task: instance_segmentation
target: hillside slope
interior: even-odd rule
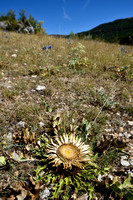
[[[130,18],[115,20],[115,21],[103,24],[100,25],[94,28],[89,31],[81,32],[76,34],[80,37],[86,37],[91,36],[93,40],[94,39],[98,39],[103,40],[107,42],[116,42],[122,44],[124,44],[133,45],[133,17],[131,18]]]

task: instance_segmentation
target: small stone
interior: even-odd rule
[[[128,121],[128,124],[131,126],[133,126],[133,121]]]
[[[121,159],[121,165],[127,167],[131,164],[126,160],[122,159]]]
[[[113,130],[111,129],[103,129],[107,132],[111,132]]]
[[[45,90],[47,88],[45,86],[41,86],[39,84],[36,88],[37,91]]]
[[[6,89],[9,89],[13,87],[10,85],[5,86],[8,88]]]
[[[17,54],[13,54],[10,56],[16,58],[17,56]]]
[[[126,131],[124,134],[126,138],[130,138],[131,136],[131,134],[128,134]]]
[[[45,125],[43,122],[39,122],[39,126],[42,127]]]
[[[13,65],[17,67],[18,65],[18,63],[16,63]]]
[[[10,131],[7,136],[6,135],[7,140],[11,141],[12,139],[12,133]]]
[[[21,121],[17,123],[17,127],[21,128],[25,128],[25,124],[27,124],[23,121]]]
[[[35,78],[37,77],[37,75],[33,75],[30,77]]]
[[[119,133],[119,136],[122,137],[124,135],[121,133]]]
[[[37,141],[37,143],[41,148],[41,141]]]
[[[113,181],[113,177],[114,178],[110,173],[108,176],[110,179],[111,180]]]
[[[133,159],[132,160],[131,158],[130,163],[133,167]]]
[[[36,92],[36,90],[32,89],[31,92]]]
[[[121,127],[119,128],[120,132],[123,132],[123,127]]]
[[[121,159],[126,160],[129,158],[126,156],[121,156]]]
[[[101,182],[103,177],[100,173],[98,176],[98,181]]]
[[[133,177],[133,172],[129,170],[128,169],[128,174],[132,175],[130,176]]]
[[[50,197],[50,191],[46,186],[45,190],[43,190],[40,194],[40,198],[42,199],[46,199],[49,195]]]
[[[84,194],[77,198],[79,200],[88,200],[88,196],[89,197],[87,193]]]

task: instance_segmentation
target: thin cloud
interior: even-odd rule
[[[70,21],[71,21],[71,17],[67,14],[65,9],[66,8],[62,7],[63,11],[63,14],[64,18]]]
[[[86,0],[85,4],[83,5],[83,9],[86,9],[87,8],[89,3],[90,3],[91,0]]]

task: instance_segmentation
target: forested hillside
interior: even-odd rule
[[[94,28],[89,31],[81,32],[82,33],[77,33],[78,37],[82,38],[86,37],[94,39],[102,40],[108,42],[116,42],[122,44],[133,45],[133,17],[131,18],[130,18],[115,20],[115,21],[103,24],[100,25]]]

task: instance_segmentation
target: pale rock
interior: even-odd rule
[[[111,180],[113,181],[113,177],[114,178],[110,173],[108,176],[110,179]]]
[[[88,200],[88,196],[89,197],[87,193],[84,194],[77,198],[77,200]]]
[[[100,173],[98,176],[98,181],[101,182],[103,177]]]
[[[128,170],[128,174],[132,175],[130,176],[133,177],[133,171]]]
[[[127,161],[127,157],[126,156],[122,156],[121,159],[121,165],[127,167],[131,164]]]
[[[103,129],[107,132],[111,132],[112,131],[111,127],[110,129]]]
[[[124,134],[126,138],[130,138],[131,136],[132,135],[126,132]]]
[[[129,158],[126,156],[121,156],[121,159],[127,160]]]
[[[36,88],[37,91],[41,91],[47,89],[45,88],[47,87],[38,85]]]
[[[123,127],[121,127],[119,128],[120,132],[123,132]]]
[[[40,197],[41,199],[45,199],[50,196],[50,191],[46,186],[45,190],[44,190],[40,193]]]
[[[33,75],[30,77],[35,78],[37,77],[37,75]]]
[[[11,141],[12,139],[12,133],[10,131],[7,136],[6,135],[7,140]]]
[[[132,160],[131,158],[130,163],[133,167],[133,159]]]
[[[37,90],[32,89],[31,92],[35,92]]]
[[[18,65],[18,63],[16,63],[13,65],[17,67]]]
[[[39,126],[42,127],[45,125],[43,122],[39,122]]]
[[[8,88],[6,89],[9,89],[13,87],[10,85],[5,86]]]
[[[100,183],[103,179],[105,177],[109,174],[105,173],[104,175],[99,174],[98,176],[98,180]]]
[[[41,148],[41,141],[37,141],[37,143]]]
[[[25,124],[27,124],[23,121],[21,121],[17,123],[17,127],[21,128],[25,128]]]
[[[10,56],[16,58],[17,56],[17,54],[13,54]]]
[[[128,124],[131,126],[133,126],[133,121],[128,121]]]

